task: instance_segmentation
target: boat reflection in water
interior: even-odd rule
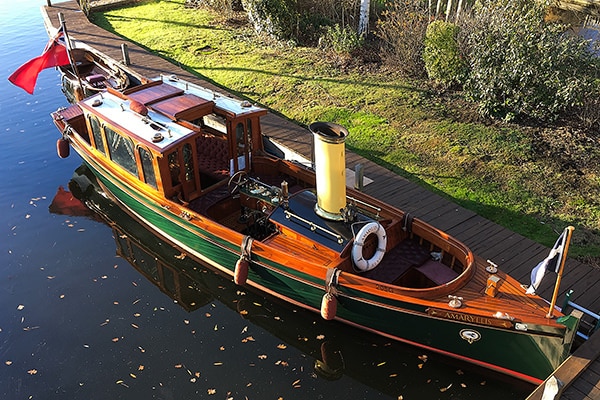
[[[468,396],[480,396],[473,391],[479,391],[489,399],[507,397],[506,386],[514,391],[508,395],[524,395],[532,387],[519,380],[487,371],[485,376],[472,365],[449,359],[434,353],[428,354],[414,347],[395,342],[334,321],[324,321],[312,312],[272,299],[263,298],[260,294],[236,286],[230,277],[223,276],[187,256],[179,249],[155,235],[106,196],[98,186],[94,176],[86,166],[82,165],[75,172],[69,184],[70,193],[60,187],[51,206],[52,213],[83,215],[100,220],[111,227],[116,245],[116,254],[126,260],[141,274],[188,312],[200,311],[216,301],[237,312],[240,316],[302,352],[314,366],[314,374],[328,382],[347,376],[382,393],[396,397],[426,399],[437,395],[452,383]],[[504,385],[502,394],[497,389],[500,385]],[[233,376],[237,371],[227,371]]]

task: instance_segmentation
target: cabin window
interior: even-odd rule
[[[149,185],[156,189],[157,187],[156,179],[152,159],[152,155],[149,151],[145,149],[140,147],[139,152],[141,163],[144,181]]]
[[[247,118],[246,123],[247,143],[248,148],[251,149],[252,149],[252,120]]]
[[[98,120],[95,116],[89,116],[89,121],[92,132],[93,137],[95,146],[97,150],[106,155],[102,137],[102,133],[100,124]]]
[[[180,170],[180,166],[178,153],[177,149],[168,155],[168,163],[170,172],[171,180],[171,186],[173,187],[180,184],[179,174]]]
[[[192,147],[190,143],[186,143],[183,147],[183,158],[185,173],[185,181],[193,181],[195,177],[194,172],[194,167]]]
[[[236,127],[236,136],[237,150],[237,154],[240,155],[244,154],[245,145],[244,132],[245,131],[243,123],[238,123]]]
[[[138,176],[133,143],[130,139],[124,137],[118,134],[110,128],[105,126],[104,129],[106,134],[110,156],[111,159],[116,163],[135,176]]]

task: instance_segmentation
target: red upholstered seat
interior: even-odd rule
[[[224,179],[229,176],[229,154],[227,146],[227,142],[225,138],[209,135],[204,136],[200,136],[197,140],[198,160],[198,164],[200,172],[218,180]]]

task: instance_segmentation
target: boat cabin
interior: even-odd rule
[[[249,167],[252,153],[262,148],[260,117],[266,114],[266,110],[252,105],[248,102],[226,97],[199,86],[190,89],[191,84],[171,77],[168,84],[161,79],[120,92],[112,90],[89,97],[79,103],[86,129],[74,126],[75,131],[92,133],[86,140],[94,149],[107,157],[154,190],[161,192],[168,198],[175,198],[187,204],[203,194],[226,183],[230,176]]]

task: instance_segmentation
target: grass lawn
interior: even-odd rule
[[[93,22],[175,62],[238,95],[265,106],[304,126],[318,120],[335,122],[345,126],[351,133],[346,144],[350,149],[405,176],[501,225],[548,246],[552,246],[558,235],[567,224],[576,226],[569,255],[600,266],[600,174],[598,164],[565,170],[555,159],[546,158],[537,151],[532,128],[481,121],[468,110],[474,108],[457,94],[440,95],[379,68],[340,68],[340,57],[312,48],[289,46],[259,39],[248,25],[232,23],[209,11],[184,8],[184,0],[149,2],[92,15]]]

